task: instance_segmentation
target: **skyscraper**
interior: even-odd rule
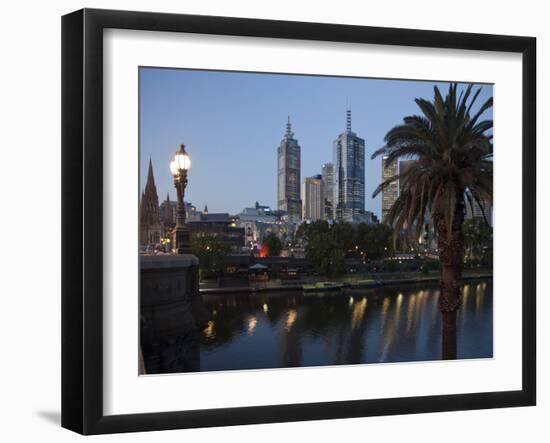
[[[323,219],[333,219],[334,182],[334,170],[333,163],[325,163],[322,167],[323,193],[323,202],[324,210]]]
[[[347,120],[346,130],[338,136],[333,145],[334,161],[334,213],[337,220],[347,219],[364,213],[365,209],[365,141],[351,130],[351,111],[347,110],[346,114]]]
[[[321,175],[316,175],[314,176],[305,178],[302,189],[303,213],[303,219],[313,221],[322,219],[324,214],[324,189],[322,177]]]
[[[295,222],[300,220],[302,214],[300,195],[300,187],[301,149],[297,141],[294,137],[289,117],[287,123],[285,135],[280,144],[277,151],[278,167],[278,188],[277,199],[278,209],[287,212],[290,221]]]
[[[158,196],[153,174],[152,163],[150,159],[148,169],[148,174],[145,189],[142,193],[140,205],[140,245],[155,245],[160,243],[162,231],[160,220],[160,213]]]
[[[390,209],[393,205],[397,198],[398,194],[398,185],[397,180],[391,182],[382,192],[382,222],[386,224],[386,219]],[[386,181],[397,175],[397,161],[392,161],[390,165],[387,162],[387,156],[382,157],[382,182]]]

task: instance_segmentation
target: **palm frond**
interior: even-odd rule
[[[426,217],[440,220],[447,236],[463,218],[465,205],[492,201],[493,155],[492,133],[493,119],[480,120],[481,116],[493,105],[492,97],[485,101],[474,115],[469,116],[481,92],[481,87],[473,93],[473,85],[469,85],[459,92],[457,83],[450,84],[446,97],[435,85],[433,101],[420,98],[414,99],[421,113],[404,117],[403,124],[390,128],[384,139],[385,145],[374,152],[372,158],[383,155],[388,163],[406,159],[416,160],[406,173],[401,172],[383,182],[375,189],[373,196],[377,195],[393,183],[399,182],[400,194],[388,212],[387,221],[394,229],[394,235],[413,230],[419,235]]]

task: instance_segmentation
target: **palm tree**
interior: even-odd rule
[[[418,239],[427,218],[431,218],[437,234],[438,248],[442,270],[441,291],[439,302],[442,315],[442,359],[456,359],[456,312],[460,305],[461,282],[464,254],[464,239],[462,229],[466,205],[478,205],[484,215],[484,201],[492,205],[493,152],[492,135],[493,119],[481,119],[483,114],[494,105],[492,96],[471,115],[473,105],[481,91],[481,87],[472,95],[472,84],[457,96],[457,84],[450,84],[446,98],[442,97],[439,87],[435,86],[433,102],[418,98],[414,100],[423,114],[404,117],[402,124],[391,129],[385,136],[385,145],[373,154],[372,158],[382,155],[386,156],[386,164],[403,159],[414,159],[413,165],[381,183],[375,191],[373,197],[399,179],[400,194],[387,214],[386,222],[394,228],[394,238],[403,232],[407,233],[414,232]]]

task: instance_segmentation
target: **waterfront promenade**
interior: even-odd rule
[[[342,282],[345,289],[363,289],[397,285],[437,282],[441,277],[439,273],[432,273],[428,275],[423,275],[420,273],[390,273],[382,275],[360,275],[348,276],[332,279],[331,281]],[[275,279],[264,282],[255,283],[249,286],[233,287],[218,287],[215,281],[200,283],[199,290],[202,295],[214,294],[257,293],[269,292],[292,291],[302,290],[304,284],[310,284],[330,280],[324,277],[305,276],[300,281],[292,284],[282,284],[280,279]],[[486,272],[464,271],[463,280],[492,279],[492,273],[487,271]]]

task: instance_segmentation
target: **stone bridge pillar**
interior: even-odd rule
[[[199,293],[198,258],[192,254],[179,255],[150,256],[144,255],[140,256],[140,332],[142,359],[141,365],[147,374],[200,371],[200,335],[210,317]]]

